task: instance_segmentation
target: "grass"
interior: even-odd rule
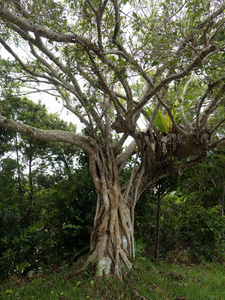
[[[63,266],[55,272],[51,272],[36,278],[28,280],[24,278],[20,278],[13,276],[0,284],[0,300],[10,299],[34,300],[83,300],[88,299],[92,300],[119,299],[129,300],[138,299],[178,299],[182,300],[191,299],[206,300],[217,299],[225,299],[225,284],[224,265],[217,263],[198,264],[191,266],[187,266],[183,264],[172,263],[168,263],[164,261],[158,262],[153,262],[145,258],[138,258],[134,264],[134,268],[125,279],[124,283],[118,282],[116,278],[99,281],[92,277],[91,273],[87,272],[69,280],[64,281],[64,277],[75,270],[67,266]],[[138,294],[142,296],[137,297]]]

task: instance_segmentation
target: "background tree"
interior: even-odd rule
[[[220,205],[221,209],[221,214],[224,215],[224,193],[225,188],[224,169],[224,149],[221,148],[209,153],[206,161],[199,165],[199,167],[193,170],[188,170],[184,175],[182,179],[182,184],[180,187],[181,192],[188,195],[188,202],[191,204],[199,204],[206,208],[215,206]]]
[[[7,147],[3,147],[5,153],[0,158],[0,254],[1,258],[0,265],[0,279],[14,272],[23,273],[31,269],[36,269],[44,268],[47,264],[58,263],[63,261],[74,260],[83,253],[89,250],[90,227],[93,221],[93,214],[95,195],[93,183],[87,167],[87,159],[83,153],[69,144],[55,143],[39,141],[19,134],[12,134],[10,140],[6,129],[2,134],[2,140],[7,141]],[[75,131],[76,127],[61,120],[54,114],[48,114],[44,105],[36,104],[26,98],[10,97],[5,101],[1,101],[2,110],[7,111],[8,117],[13,113],[16,120],[25,122],[44,128],[48,125],[57,129],[61,129]]]
[[[39,93],[45,83],[46,92],[61,98],[65,107],[76,116],[75,121],[79,120],[84,128],[85,136],[68,131],[39,129],[7,118],[3,113],[0,117],[0,126],[35,139],[68,143],[82,148],[88,154],[90,170],[97,193],[97,202],[91,241],[89,261],[98,261],[98,275],[115,273],[118,277],[122,276],[122,265],[132,268],[128,256],[134,259],[134,241],[133,237],[134,209],[138,200],[142,194],[153,182],[172,174],[181,174],[183,169],[191,167],[203,158],[205,152],[224,144],[225,138],[219,132],[224,123],[224,117],[214,119],[215,114],[224,110],[224,30],[224,13],[225,5],[218,1],[161,1],[156,3],[152,1],[101,1],[96,0],[80,1],[63,0],[59,1],[6,1],[0,4],[0,15],[2,32],[0,43],[15,61],[9,73],[4,73],[10,82],[19,82]],[[127,162],[133,157],[133,169],[126,183],[120,184],[119,177]],[[159,116],[166,121],[162,129],[156,122]],[[178,119],[174,112],[174,105],[181,115]],[[139,121],[144,119],[146,124],[144,128]],[[24,49],[24,53],[18,51],[18,45]],[[132,141],[128,146],[124,147],[128,141]],[[6,66],[12,63],[7,61]]]

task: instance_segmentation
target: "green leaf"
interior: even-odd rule
[[[157,61],[155,61],[150,65],[155,66],[159,64],[159,62]]]

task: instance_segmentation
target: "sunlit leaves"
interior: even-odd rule
[[[163,133],[166,134],[168,134],[172,132],[173,130],[173,124],[171,119],[168,113],[164,110],[158,110],[158,111],[155,118],[155,124],[158,130]],[[171,109],[172,114],[174,119],[177,123],[180,123],[181,122],[181,118],[179,110],[179,104],[177,100],[176,102],[172,104]],[[145,110],[150,117],[152,117],[153,111],[153,109],[149,107],[146,107]]]
[[[155,121],[156,126],[159,131],[163,133],[168,134],[168,129],[170,129],[166,126],[169,125],[167,121],[167,117],[163,115],[161,111],[159,110],[156,116]],[[152,116],[153,110],[148,107],[148,108],[145,109],[146,112],[151,116]]]

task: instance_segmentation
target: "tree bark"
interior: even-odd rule
[[[105,194],[102,197],[98,195],[98,201],[94,225],[91,236],[91,240],[89,261],[95,261],[98,263],[97,268],[97,275],[101,277],[105,275],[108,276],[114,274],[122,280],[122,268],[126,266],[129,270],[132,266],[128,258],[129,257],[133,258],[134,249],[133,248],[133,232],[130,209],[126,205],[123,200],[120,193],[119,194],[117,188]]]
[[[105,155],[100,151],[95,157],[90,158],[90,168],[97,192],[97,201],[96,212],[94,220],[94,224],[91,236],[90,253],[88,261],[91,262],[97,262],[97,275],[101,277],[114,274],[121,279],[123,275],[122,268],[126,267],[129,269],[133,266],[127,257],[134,258],[134,241],[132,215],[132,207],[127,202],[122,194],[118,174],[117,166],[111,150],[111,156]]]

